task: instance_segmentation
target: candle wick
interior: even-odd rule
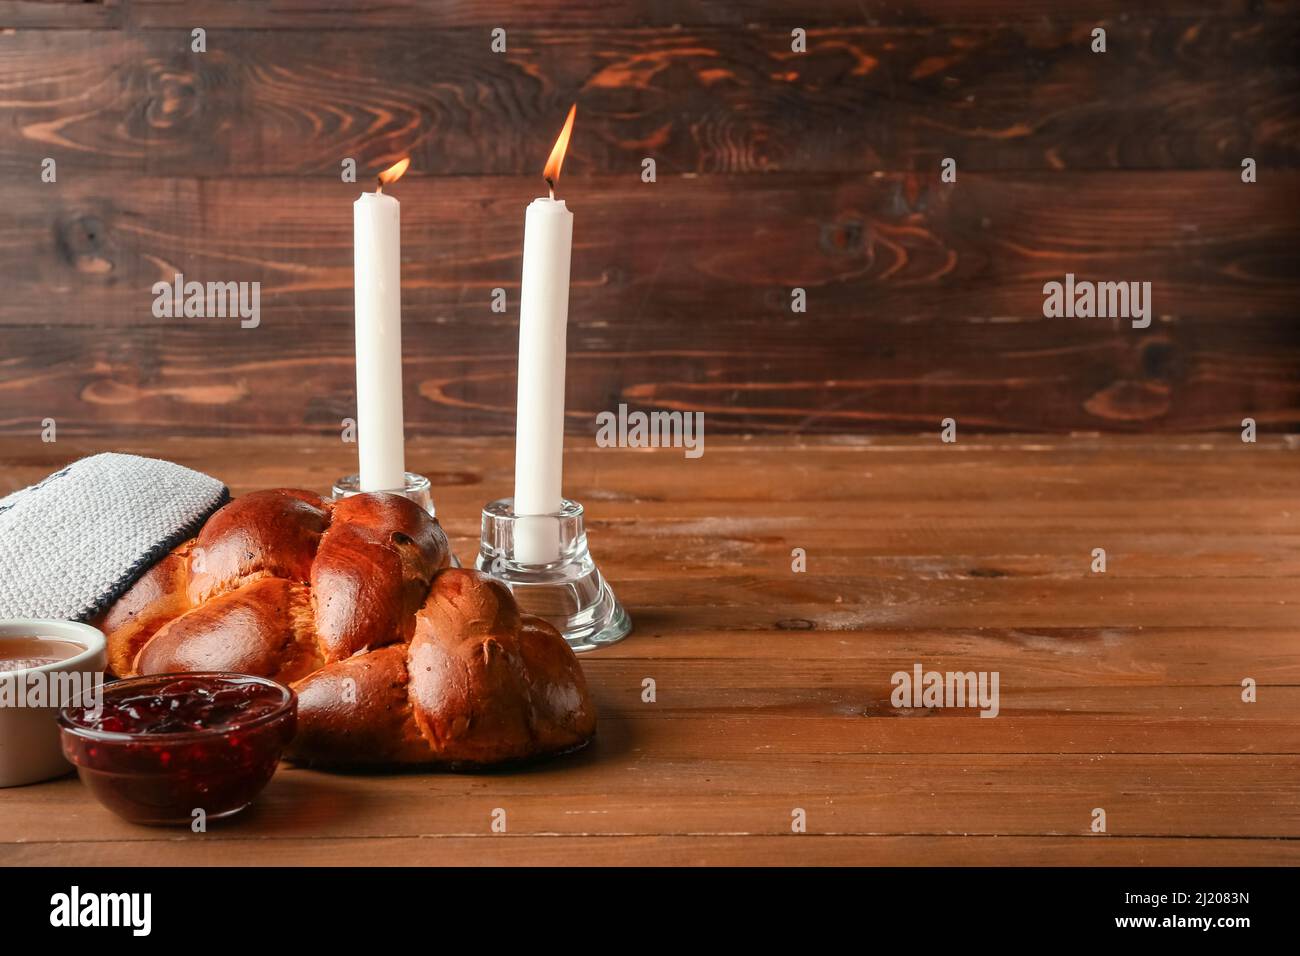
[[[382,195],[383,183],[382,179],[377,179],[376,195]]]
[[[554,181],[550,177],[546,177],[545,181],[547,183],[549,192],[549,196],[552,201],[555,199],[554,185]]]

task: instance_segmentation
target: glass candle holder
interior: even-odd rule
[[[391,493],[399,494],[415,502],[432,516],[436,517],[436,510],[431,491],[431,485],[428,477],[405,471],[405,487],[401,489],[385,489]],[[358,473],[339,478],[333,485],[332,493],[335,498],[345,498],[361,493],[360,477]]]
[[[482,511],[481,542],[475,568],[494,577],[509,589],[525,612],[543,618],[555,626],[575,652],[589,651],[622,639],[631,631],[631,621],[593,560],[587,545],[582,504],[564,498],[560,512],[554,514],[520,516],[513,513],[513,498],[503,498],[487,504]]]

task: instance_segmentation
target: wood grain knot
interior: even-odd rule
[[[811,620],[800,618],[781,619],[776,622],[775,627],[780,630],[815,630],[815,623]]]
[[[860,253],[865,245],[865,226],[862,221],[854,219],[842,222],[823,224],[820,234],[820,247],[824,252],[834,255],[850,255]]]
[[[1145,378],[1163,381],[1169,381],[1178,377],[1181,366],[1177,350],[1173,343],[1166,339],[1155,339],[1146,343],[1141,350],[1140,359],[1142,372]]]
[[[1134,422],[1145,421],[1161,417],[1169,411],[1171,398],[1169,386],[1158,382],[1142,382],[1125,379],[1113,383],[1090,397],[1084,404],[1085,409],[1093,416],[1115,422]]]
[[[111,244],[106,225],[99,217],[88,214],[77,214],[57,222],[55,228],[55,242],[61,256],[67,263],[80,272],[91,275],[104,275],[113,271],[114,263],[110,254]]]
[[[198,114],[199,102],[195,76],[191,73],[170,67],[157,61],[149,61],[144,68],[148,71],[145,80],[147,94],[142,113],[144,121],[151,130],[171,130],[184,125]]]

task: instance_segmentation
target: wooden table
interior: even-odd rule
[[[1256,444],[1218,437],[1099,437],[915,439],[709,440],[701,460],[674,451],[599,450],[575,441],[569,451],[565,488],[588,507],[593,550],[636,622],[625,642],[582,658],[602,714],[597,742],[585,753],[514,774],[359,776],[282,769],[254,809],[203,834],[133,827],[109,815],[73,778],[0,792],[0,864],[427,864],[460,863],[1275,864],[1300,862],[1300,514],[1297,498],[1300,440],[1266,435]],[[163,440],[122,449],[168,457],[225,478],[236,493],[286,483],[322,490],[354,460],[352,447],[320,439]],[[442,518],[462,559],[474,556],[479,506],[509,490],[513,466],[509,441],[414,441],[408,464],[432,477]],[[928,670],[999,672],[1000,716],[983,720],[971,709],[894,709],[890,676],[920,663]],[[56,444],[0,439],[0,492],[7,492],[98,446],[64,438]],[[1242,702],[1242,679],[1258,682],[1257,703]],[[494,809],[506,810],[507,833],[490,832]],[[806,549],[807,572],[792,572],[793,548]],[[1106,572],[1092,572],[1094,548],[1106,549]],[[795,808],[806,811],[806,833],[791,832]],[[1092,833],[1095,807],[1106,811],[1106,833]],[[645,680],[654,680],[655,701],[642,700]]]

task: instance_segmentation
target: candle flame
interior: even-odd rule
[[[400,179],[409,167],[410,163],[409,157],[400,160],[388,168],[379,173],[377,178],[379,185],[377,191],[382,191],[383,186],[390,185]]]
[[[576,114],[576,102],[571,108],[566,119],[564,126],[557,139],[544,169],[544,177],[553,195],[555,185],[558,180],[569,142]]]

